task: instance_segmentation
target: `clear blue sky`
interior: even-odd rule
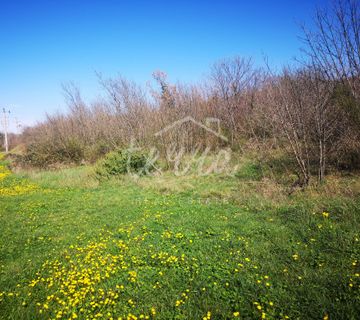
[[[61,88],[61,83],[72,81],[80,87],[85,98],[90,100],[98,96],[99,88],[94,72],[98,71],[107,77],[121,74],[130,79],[143,83],[150,79],[153,71],[158,69],[168,72],[171,81],[181,81],[194,82],[203,79],[212,63],[218,59],[235,55],[246,56],[253,56],[257,63],[261,63],[263,54],[268,55],[270,63],[277,66],[290,62],[293,57],[299,53],[300,42],[298,37],[301,33],[297,24],[301,22],[311,25],[311,16],[316,5],[327,6],[330,0],[299,0],[203,1],[101,1],[63,0],[33,1],[0,0],[0,106],[10,108],[14,117],[24,124],[32,124],[42,119],[45,112],[52,112],[65,109]]]

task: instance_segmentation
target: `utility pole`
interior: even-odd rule
[[[9,150],[8,137],[8,122],[9,124],[8,114],[10,114],[10,111],[6,111],[4,107],[3,110],[3,118],[4,136],[4,141],[5,151],[7,154]]]

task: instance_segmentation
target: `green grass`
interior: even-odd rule
[[[138,319],[146,317],[160,319],[259,319],[263,316],[267,319],[322,319],[327,315],[332,319],[357,319],[360,312],[360,217],[359,177],[330,177],[327,184],[288,196],[285,187],[258,175],[258,168],[247,165],[237,178],[219,175],[174,177],[170,174],[156,177],[142,177],[135,181],[128,177],[101,183],[92,178],[91,168],[85,167],[7,176],[0,181],[0,317],[6,319],[92,318],[109,319]]]

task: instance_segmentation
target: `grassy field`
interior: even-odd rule
[[[89,166],[45,172],[11,173],[2,160],[0,169],[0,318],[8,319],[217,319],[358,319],[360,312],[360,179],[355,177],[330,177],[325,185],[289,195],[283,187],[272,180],[260,177],[245,168],[235,178],[218,175],[176,177],[170,174],[156,177],[143,177],[137,180],[127,177],[100,183],[93,178]]]

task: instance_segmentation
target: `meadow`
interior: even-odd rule
[[[360,178],[353,175],[331,176],[320,186],[288,194],[281,184],[245,167],[239,169],[239,174],[232,177],[215,174],[200,177],[193,175],[177,177],[167,172],[161,176],[141,177],[135,180],[127,176],[99,183],[92,175],[92,168],[87,166],[49,171],[10,172],[4,159],[0,162],[0,319],[276,319],[358,319],[360,310]]]

